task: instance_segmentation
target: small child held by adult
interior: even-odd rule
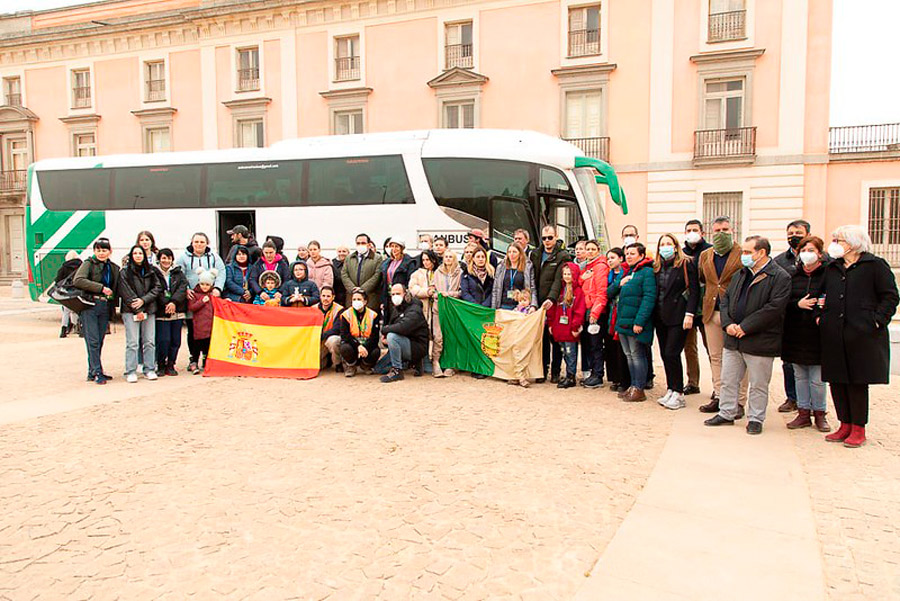
[[[193,314],[193,332],[195,341],[199,350],[196,363],[192,363],[189,368],[194,375],[201,374],[201,367],[205,367],[206,361],[208,356],[213,322],[214,312],[211,300],[211,295],[217,274],[217,269],[204,270],[201,266],[196,269],[200,281],[194,289],[193,297],[188,300],[188,308]]]
[[[276,271],[268,270],[262,273],[259,278],[259,284],[261,289],[260,293],[255,296],[253,303],[255,305],[261,305],[278,306],[281,304],[282,294],[279,290],[281,283],[281,277]]]
[[[534,308],[531,303],[531,295],[528,289],[521,290],[515,290],[513,293],[518,305],[513,309],[517,312],[525,314],[529,314],[533,312]]]

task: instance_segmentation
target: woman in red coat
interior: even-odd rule
[[[557,372],[564,357],[566,366],[566,374],[557,384],[557,388],[570,388],[575,386],[578,352],[578,341],[584,324],[586,309],[584,295],[580,283],[580,270],[575,263],[569,262],[562,268],[560,294],[558,300],[546,313],[552,339],[558,343],[559,352],[554,348],[552,360],[552,372]]]

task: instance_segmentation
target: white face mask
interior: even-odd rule
[[[396,306],[399,306],[403,301],[403,295],[401,294],[393,294],[392,296],[391,294],[391,299],[392,303]]]
[[[595,335],[600,333],[600,328],[599,324],[590,324],[587,329],[588,333],[592,335]]]
[[[839,259],[844,257],[845,251],[842,245],[836,242],[832,242],[828,247],[827,251],[830,256],[835,259]]]
[[[367,245],[357,245],[356,249],[359,255],[364,255],[368,254],[369,249]]]
[[[818,260],[818,254],[812,251],[803,251],[799,253],[799,257],[801,261],[804,265],[810,265],[814,263]]]
[[[623,239],[623,243],[626,247],[635,243],[637,239],[633,236],[627,236]]]
[[[418,248],[421,250],[429,250],[430,246],[428,242],[427,241],[423,241],[419,243]]]
[[[361,300],[353,300],[352,303],[353,308],[357,311],[361,311],[365,306],[365,302]]]
[[[690,244],[698,244],[702,237],[700,233],[695,231],[690,231],[692,232],[687,233],[685,237],[686,241]]]

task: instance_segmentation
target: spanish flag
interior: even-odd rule
[[[316,307],[302,308],[261,306],[232,302],[213,297],[214,318],[209,353],[204,373],[205,376],[239,376],[308,379],[314,378],[318,374],[320,363],[320,342],[323,320],[323,314]]]

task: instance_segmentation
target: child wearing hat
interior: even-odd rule
[[[199,266],[195,271],[199,277],[198,283],[194,290],[193,298],[188,300],[188,308],[193,314],[193,332],[195,341],[199,350],[196,363],[191,363],[189,370],[195,375],[201,373],[200,362],[202,353],[202,366],[205,367],[206,359],[208,355],[214,315],[211,299],[211,295],[218,271],[214,268],[207,270]]]
[[[253,304],[257,305],[280,306],[282,297],[282,293],[279,290],[281,283],[281,277],[275,270],[267,270],[260,274],[259,280],[260,292],[254,299]]]

